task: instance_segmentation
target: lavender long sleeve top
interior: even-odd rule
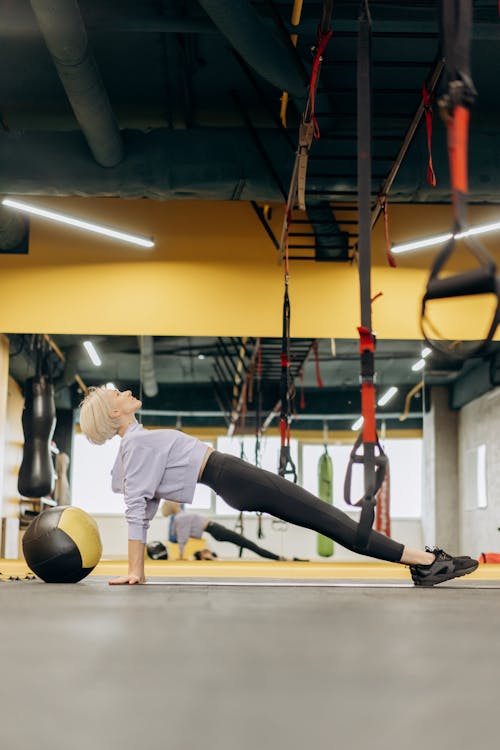
[[[206,444],[177,430],[147,430],[137,423],[133,423],[127,430],[122,439],[120,448],[112,470],[112,490],[124,494],[125,512],[129,530],[128,539],[141,541],[145,543],[150,522],[157,510],[161,499],[168,499],[180,503],[192,503],[199,472],[207,449]]]
[[[194,512],[188,512],[180,511],[174,516],[173,531],[179,545],[179,550],[182,558],[185,546],[190,537],[201,540],[206,522],[206,518]]]

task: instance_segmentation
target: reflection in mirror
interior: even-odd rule
[[[280,409],[280,380],[282,373],[281,340],[277,338],[233,337],[188,337],[73,335],[45,334],[43,338],[45,350],[43,369],[54,384],[56,409],[75,410],[88,386],[108,383],[119,389],[131,389],[143,402],[140,418],[144,425],[205,429],[215,427],[228,434],[255,434],[259,426],[262,433],[277,429]],[[325,423],[330,431],[350,430],[360,416],[360,360],[357,339],[292,339],[290,349],[291,419],[294,431],[322,430]],[[406,417],[402,421],[407,395],[425,378],[426,384],[447,384],[460,373],[462,365],[456,363],[440,361],[418,341],[378,341],[375,354],[379,425],[384,421],[387,430],[421,428],[423,390],[418,388],[407,406]],[[36,369],[36,341],[42,337],[29,334],[10,334],[10,374],[22,387]],[[93,363],[87,343],[98,358]]]

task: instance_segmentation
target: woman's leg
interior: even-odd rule
[[[214,451],[210,456],[200,481],[210,487],[235,509],[266,512],[285,521],[310,529],[327,536],[353,551],[357,551],[355,542],[358,524],[346,514],[316,497],[299,486],[279,476],[256,467],[236,457]],[[421,551],[412,551],[418,553],[418,558],[411,557],[403,545],[373,530],[367,548],[362,554],[384,560],[409,564],[426,564],[434,561],[434,555]]]
[[[218,541],[228,542],[240,547],[253,551],[258,555],[265,558],[275,560],[280,560],[279,556],[260,547],[243,536],[215,522],[209,521],[205,529],[205,531]]]

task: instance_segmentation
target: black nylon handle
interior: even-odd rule
[[[428,282],[426,292],[424,296],[423,301],[434,299],[457,297],[490,293],[496,293],[496,288],[495,277],[491,272],[490,268],[484,267],[470,270],[447,277],[441,278],[431,278]]]

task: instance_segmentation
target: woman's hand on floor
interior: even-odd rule
[[[121,585],[128,584],[132,585],[137,584],[142,584],[146,581],[145,577],[141,577],[137,575],[129,574],[130,575],[123,576],[119,578],[108,581],[109,585]]]

